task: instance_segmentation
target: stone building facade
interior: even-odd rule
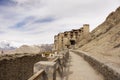
[[[70,31],[66,31],[62,33],[58,33],[60,34],[54,36],[54,50],[57,51],[63,50],[69,48],[78,48],[90,40],[90,39],[89,24],[84,24],[82,28],[78,29],[74,29]]]

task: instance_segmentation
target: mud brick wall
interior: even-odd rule
[[[14,55],[5,55],[1,57],[0,58],[0,80],[26,80],[33,75],[33,68],[35,63],[41,60],[47,60],[43,58],[42,59],[41,54],[16,54]]]

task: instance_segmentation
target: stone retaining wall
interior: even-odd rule
[[[111,68],[105,64],[88,55],[83,52],[75,51],[72,50],[72,52],[73,52],[79,55],[85,59],[92,67],[98,71],[104,76],[105,80],[120,80],[120,74],[119,73],[115,71]]]
[[[41,60],[46,60],[40,56],[42,55],[40,54],[31,54],[28,53],[24,54],[16,54],[6,55],[0,56],[0,80],[26,80],[32,76],[33,74],[33,68],[35,63]]]

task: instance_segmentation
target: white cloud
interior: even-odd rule
[[[82,0],[84,1],[78,0],[36,0],[11,0],[15,2],[15,4],[10,6],[4,5],[6,6],[1,5],[3,6],[0,5],[0,28],[0,32],[6,32],[4,33],[0,33],[0,40],[6,40],[19,41],[23,41],[23,43],[32,44],[48,43],[52,43],[54,35],[58,34],[59,32],[63,32],[67,30],[70,30],[76,28],[76,29],[82,27],[82,26],[84,23],[88,23],[90,24],[90,28],[91,30],[95,28],[98,25],[103,22],[108,15],[108,14],[114,10],[119,6],[120,6],[120,1],[118,0],[104,0],[106,1],[98,0]],[[46,19],[48,18],[54,19],[52,20]]]

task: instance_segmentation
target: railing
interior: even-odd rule
[[[42,69],[39,71],[30,78],[27,80],[40,80],[40,78],[43,78],[43,80],[48,80],[47,75],[44,69]]]
[[[42,64],[40,65],[46,65],[44,66],[45,68],[45,69],[42,69],[29,78],[28,80],[48,80],[49,76],[47,75],[49,74],[46,69],[46,68],[50,68],[51,66],[53,68],[52,79],[50,80],[56,80],[56,72],[58,72],[62,80],[63,76],[63,68],[67,67],[66,66],[67,61],[69,57],[69,51],[65,51],[56,56],[56,58],[51,61],[43,61],[39,62]]]

